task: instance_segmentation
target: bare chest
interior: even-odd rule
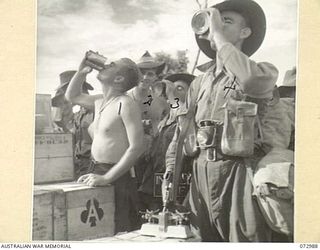
[[[94,134],[100,133],[104,133],[117,130],[121,127],[123,126],[122,121],[120,114],[121,108],[121,102],[115,101],[112,102],[108,104],[109,105],[103,106],[98,104],[97,106],[95,118],[93,124]]]

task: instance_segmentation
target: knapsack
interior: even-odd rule
[[[294,152],[290,150],[278,148],[274,148],[264,157],[260,160],[253,175],[252,182],[254,187],[256,199],[262,213],[266,221],[272,230],[291,236],[293,235],[293,222],[294,208],[293,204],[294,198]]]

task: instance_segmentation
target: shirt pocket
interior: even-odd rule
[[[198,95],[196,100],[196,104],[198,104],[201,99],[203,99],[203,98],[205,94],[206,89],[204,88],[201,90],[200,91]]]

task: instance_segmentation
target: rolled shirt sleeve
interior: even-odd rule
[[[272,96],[272,92],[275,86],[278,76],[278,72],[277,68],[273,65],[267,62],[256,63],[252,60],[250,60],[248,56],[242,52],[230,43],[226,43],[218,52],[218,58],[223,64],[227,71],[236,77],[240,86],[241,90],[246,94],[254,98],[267,98]]]

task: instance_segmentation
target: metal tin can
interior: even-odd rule
[[[208,10],[201,10],[197,12],[196,12],[193,17],[191,21],[191,25],[193,30],[195,34],[200,35],[206,33],[209,29],[210,25],[209,20],[210,22],[210,18]]]
[[[101,55],[97,52],[94,52],[90,50],[86,52],[86,65],[87,65],[99,71],[103,70],[106,64],[107,60],[107,58]]]

